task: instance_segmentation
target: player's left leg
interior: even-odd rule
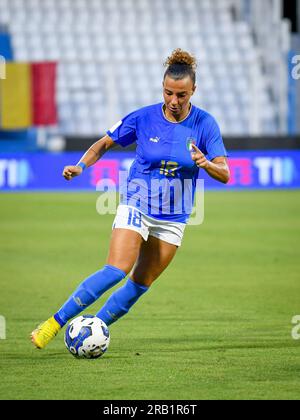
[[[124,286],[115,291],[97,314],[96,316],[103,320],[108,325],[109,325],[116,321],[128,312],[130,309],[145,292],[149,289],[151,285],[169,265],[174,257],[178,247],[152,236],[149,236],[148,241],[143,243],[140,250],[139,256],[130,276]]]

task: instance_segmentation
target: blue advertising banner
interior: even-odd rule
[[[119,171],[128,171],[135,156],[134,152],[111,152],[106,155],[92,167],[86,170],[82,176],[76,178],[71,182],[65,181],[62,176],[63,166],[76,164],[81,157],[83,153],[73,152],[57,154],[39,153],[17,154],[0,154],[0,191],[61,191],[96,190],[97,183],[103,179],[110,179],[113,185],[119,186]],[[224,185],[210,178],[204,171],[200,171],[200,178],[205,179],[205,189],[233,190],[238,189],[285,189],[300,188],[300,151],[284,150],[277,151],[269,150],[267,151],[239,151],[230,152],[229,162],[231,173],[231,179],[228,185]]]

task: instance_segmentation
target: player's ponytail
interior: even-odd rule
[[[196,79],[196,74],[197,62],[195,57],[189,53],[179,48],[172,52],[172,56],[168,57],[164,65],[167,69],[164,75],[164,80],[168,76],[175,80],[179,80],[183,79],[189,75],[195,85]]]

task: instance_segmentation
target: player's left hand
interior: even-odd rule
[[[192,159],[196,164],[199,168],[200,168],[206,169],[209,163],[205,156],[195,144],[191,144],[193,150],[191,154]]]

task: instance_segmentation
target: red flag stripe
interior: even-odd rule
[[[42,63],[31,63],[32,85],[32,97],[33,119],[33,125],[37,126],[56,125],[58,121],[56,101],[56,85],[57,63],[53,62],[46,62]]]

